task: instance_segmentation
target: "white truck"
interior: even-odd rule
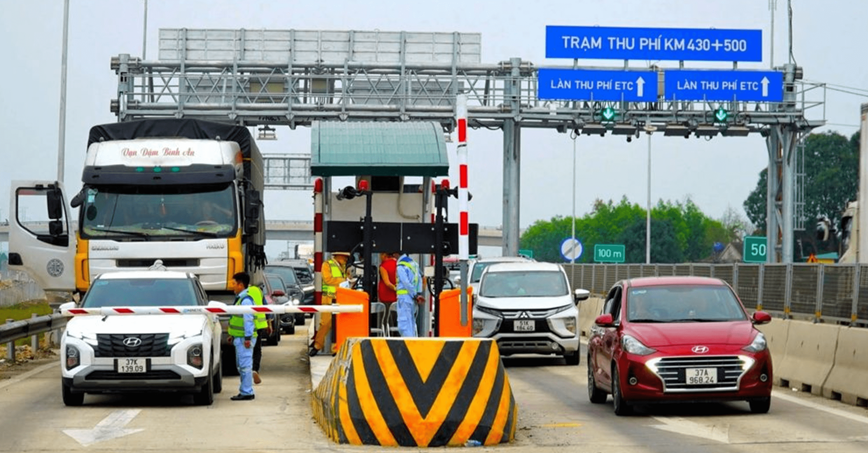
[[[13,214],[10,224],[9,264],[12,269],[27,271],[45,290],[84,293],[98,274],[116,271],[146,270],[158,259],[170,270],[192,273],[197,276],[211,299],[224,301],[232,298],[231,277],[235,272],[248,271],[258,283],[265,260],[265,227],[262,200],[264,181],[262,157],[248,129],[240,126],[186,119],[154,119],[94,126],[90,131],[82,178],[83,187],[68,206],[60,181],[13,181],[10,208]],[[70,220],[71,208],[79,208],[76,224]]]
[[[861,134],[860,147],[858,196],[857,200],[849,201],[841,217],[839,251],[839,263],[863,263],[868,261],[868,234],[860,236],[860,225],[868,225],[868,211],[859,213],[858,204],[858,198],[863,194],[868,194],[868,140],[864,139],[868,136],[868,103],[862,103],[861,108]]]

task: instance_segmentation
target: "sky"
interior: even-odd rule
[[[144,0],[70,0],[69,13],[64,182],[69,194],[79,190],[89,127],[116,121],[108,106],[116,96],[117,78],[109,66],[111,58],[125,52],[136,58],[143,56],[143,36],[147,34],[146,60],[156,60],[160,28],[310,30],[365,30],[481,33],[482,63],[493,64],[516,56],[539,67],[568,65],[572,62],[545,58],[545,26],[550,25],[624,27],[762,29],[763,62],[739,64],[738,69],[769,69],[774,42],[774,65],[787,64],[788,28],[787,0],[778,0],[774,12],[774,38],[771,34],[772,11],[769,0],[689,1],[663,0],[578,0],[535,2],[503,1],[494,2],[441,0],[427,3],[402,0],[368,2],[333,0],[324,5],[317,2],[246,0],[148,0],[146,28]],[[0,0],[0,130],[4,139],[0,181],[0,221],[9,217],[9,180],[57,179],[59,141],[63,0]],[[576,166],[572,166],[574,144],[569,136],[547,128],[522,130],[520,228],[557,217],[582,216],[590,212],[595,200],[627,200],[645,207],[648,190],[648,142],[645,136],[628,144],[623,137],[580,136],[575,142]],[[836,131],[849,137],[858,130],[860,104],[868,101],[868,61],[861,57],[861,43],[868,41],[864,18],[868,16],[868,2],[846,0],[792,1],[792,46],[795,62],[804,69],[804,80],[827,84],[828,89],[812,91],[811,97],[826,102],[806,112],[809,119],[824,119],[827,125],[815,131]],[[690,199],[709,217],[720,219],[729,208],[744,216],[743,203],[757,183],[759,172],[768,165],[768,153],[762,137],[698,139],[656,136],[651,136],[651,199],[678,202]],[[502,182],[503,142],[502,131],[468,130],[470,222],[496,227],[502,224],[503,194]],[[307,220],[312,218],[311,196],[307,191],[266,191],[265,200],[268,219]],[[310,152],[310,128],[277,127],[278,140],[257,142],[263,153]],[[583,65],[622,69],[623,61],[580,60]],[[446,145],[451,163],[450,179],[458,182],[455,143]],[[721,68],[720,63],[684,62],[686,69]],[[672,68],[673,62],[630,61],[630,68],[641,68],[653,63]],[[847,94],[831,89],[843,87],[862,95]],[[269,255],[280,251],[276,244],[269,246]]]

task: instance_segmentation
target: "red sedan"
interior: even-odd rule
[[[634,403],[743,400],[748,402],[753,413],[769,412],[772,386],[772,362],[765,338],[753,325],[771,322],[771,315],[758,311],[749,316],[735,293],[728,284],[718,279],[698,277],[648,277],[620,281],[614,285],[607,295],[602,315],[597,316],[588,346],[588,391],[590,402],[599,404],[606,403],[608,393],[613,396],[615,414],[620,415],[630,414]]]

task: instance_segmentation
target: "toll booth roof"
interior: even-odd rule
[[[312,124],[311,155],[311,171],[313,176],[349,176],[360,175],[383,176],[424,176],[435,177],[448,175],[449,167],[443,130],[437,122],[327,122],[317,121]]]

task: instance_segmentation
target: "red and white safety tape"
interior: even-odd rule
[[[149,315],[172,314],[218,314],[235,315],[259,313],[283,314],[288,313],[360,313],[364,308],[360,305],[296,306],[283,305],[265,306],[238,306],[212,303],[207,306],[162,307],[158,306],[134,307],[111,307],[62,309],[61,314],[65,316],[73,316],[96,315],[104,316],[113,315]]]

